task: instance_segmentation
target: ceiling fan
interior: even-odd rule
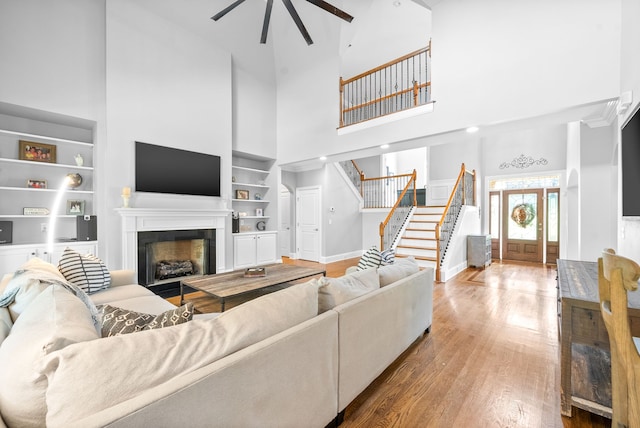
[[[314,44],[310,36],[291,1],[292,0],[282,0],[292,18],[308,45]],[[352,16],[323,0],[305,0],[332,14],[348,22],[353,21],[353,16]],[[260,43],[266,43],[267,36],[273,2],[273,0],[267,0],[261,38]],[[236,0],[236,1],[212,17],[210,18],[215,21],[216,21],[244,2],[246,0]]]

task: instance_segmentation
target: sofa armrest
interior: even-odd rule
[[[134,270],[114,270],[110,271],[111,281],[111,287],[126,285],[137,284],[137,280],[136,279]]]

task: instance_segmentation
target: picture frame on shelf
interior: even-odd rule
[[[28,179],[27,182],[27,188],[40,189],[47,189],[47,182],[46,180],[36,179]]]
[[[84,215],[85,205],[85,201],[83,200],[67,200],[66,209],[66,214],[69,215]]]
[[[248,200],[249,198],[249,190],[237,189],[236,192],[236,199],[244,199]]]
[[[19,140],[19,160],[24,160],[38,162],[53,163],[57,163],[56,154],[56,145],[36,142],[32,142],[24,140]]]
[[[255,211],[255,215],[258,217],[262,217],[263,215],[263,209],[261,208],[257,208]]]

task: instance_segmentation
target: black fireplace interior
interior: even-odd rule
[[[155,283],[162,281],[163,285],[167,283],[175,285],[179,283],[181,277],[194,274],[198,275],[216,273],[216,266],[215,229],[199,229],[195,230],[182,230],[138,232],[138,283],[148,287],[161,287]],[[184,248],[189,248],[193,246],[195,250],[186,250],[186,257]],[[172,247],[183,249],[179,250],[172,251]]]

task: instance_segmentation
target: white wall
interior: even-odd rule
[[[121,251],[121,221],[114,209],[121,206],[120,191],[125,185],[134,188],[134,140],[218,155],[222,157],[221,192],[228,195],[231,191],[231,149],[232,145],[231,61],[230,55],[195,35],[127,0],[110,0],[107,4],[107,101],[108,145],[101,173],[108,177],[108,184],[101,190],[106,207],[101,216],[101,226],[105,227],[109,238],[106,258],[110,267],[119,267]],[[220,198],[136,193],[131,200],[132,207],[168,207],[179,205],[183,208],[214,208],[222,206]],[[228,236],[226,260],[232,260],[232,244]]]
[[[619,119],[620,127],[640,103],[640,18],[640,0],[622,0],[622,18],[621,59],[621,83],[620,92],[633,91],[633,105]],[[640,220],[621,218],[621,185],[618,185],[618,253],[640,262]]]
[[[433,97],[437,101],[434,112],[340,136],[335,131],[338,121],[338,95],[339,59],[313,49],[296,51],[307,72],[304,79],[298,71],[278,75],[278,157],[283,164],[334,153],[356,150],[477,125],[490,124],[557,112],[568,107],[616,97],[619,93],[620,71],[620,0],[578,0],[531,2],[482,1],[460,0],[441,2],[434,6],[432,16],[433,31],[432,80]]]

